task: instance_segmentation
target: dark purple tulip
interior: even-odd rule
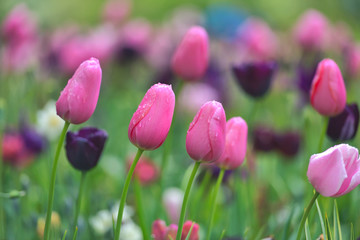
[[[68,131],[66,138],[66,145],[65,145],[67,157],[72,166],[77,169],[81,171],[85,171],[89,170],[93,168],[97,165],[106,141],[108,137],[107,132],[93,127],[86,127],[81,129],[76,133]]]
[[[347,104],[343,112],[338,115],[334,117],[330,117],[329,120],[327,131],[327,136],[334,141],[342,141],[349,140],[355,137],[358,128],[359,122],[359,111],[358,107],[356,103],[351,103],[353,104]]]
[[[247,94],[251,96],[256,98],[264,96],[266,94],[270,87],[273,76],[277,68],[276,62],[272,61],[268,62],[246,63],[238,65],[232,67],[232,70],[235,76],[238,83]]]
[[[290,131],[282,134],[276,134],[275,141],[276,147],[279,152],[288,157],[292,157],[296,155],[300,149],[301,137],[299,133],[294,131]]]
[[[28,151],[29,151],[34,154],[39,154],[44,150],[46,146],[46,142],[43,136],[42,136],[29,126],[22,126],[20,130],[20,133],[23,140]]]
[[[254,149],[258,151],[268,152],[274,150],[276,146],[276,139],[275,141],[276,135],[273,130],[267,127],[261,126],[257,126],[254,130]]]
[[[225,105],[227,101],[227,97],[226,84],[226,79],[225,79],[223,71],[221,70],[219,66],[216,62],[212,61],[209,65],[203,78],[204,82],[208,84],[215,89],[218,93],[220,97],[220,100],[223,105]]]

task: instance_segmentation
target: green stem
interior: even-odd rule
[[[45,240],[49,239],[50,227],[51,223],[51,219],[53,203],[55,185],[56,173],[58,162],[58,161],[62,147],[65,137],[67,131],[69,127],[70,123],[66,121],[63,128],[62,132],[60,136],[56,152],[54,160],[53,165],[50,183],[49,190],[48,203],[46,219],[45,225],[44,236],[44,240]]]
[[[200,161],[196,161],[194,165],[193,170],[189,179],[187,187],[185,192],[183,201],[182,206],[181,212],[178,225],[178,229],[177,233],[176,240],[181,240],[182,230],[184,222],[186,209],[190,191],[195,177],[197,171],[201,163]]]
[[[144,150],[143,150],[139,148],[133,162],[132,163],[125,181],[125,184],[123,190],[119,207],[116,225],[115,235],[114,236],[114,240],[118,240],[120,236],[120,233],[122,220],[124,208],[125,206],[126,198],[128,190],[131,180],[132,176],[138,161],[139,161],[140,157],[142,154]]]
[[[326,132],[328,125],[329,118],[328,117],[324,117],[323,129],[322,130],[319,141],[318,150],[319,153],[322,152],[322,148],[324,141],[326,133]]]
[[[192,210],[191,213],[193,217],[192,216],[193,221],[197,219],[193,219],[194,216],[195,218],[200,215],[200,209],[201,209],[199,204],[204,194],[206,187],[208,186],[211,179],[211,175],[212,175],[208,169],[207,169],[203,178],[200,184],[200,186],[197,190],[194,197],[193,202],[194,203],[191,209]]]
[[[315,201],[319,195],[319,194],[320,193],[316,192],[309,203],[305,210],[304,214],[301,220],[300,226],[298,232],[296,240],[300,240],[303,230],[305,223],[306,220],[314,203],[315,203]]]
[[[82,171],[78,195],[77,197],[76,204],[75,214],[73,224],[74,224],[73,231],[73,239],[76,239],[76,230],[77,226],[78,218],[80,211],[81,206],[81,202],[84,186],[84,184],[86,176],[87,171]]]
[[[150,240],[149,237],[150,235],[147,230],[146,225],[144,210],[142,202],[141,186],[138,178],[139,177],[135,177],[134,181],[135,199],[140,226],[142,231],[143,237],[144,240]]]
[[[223,169],[222,167],[218,177],[213,194],[211,200],[211,209],[210,220],[209,225],[207,231],[206,239],[209,240],[211,235],[211,231],[214,219],[216,208],[216,201],[218,192],[220,188],[221,184],[225,171],[224,167]]]

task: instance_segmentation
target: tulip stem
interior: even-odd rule
[[[56,174],[57,169],[58,161],[62,147],[65,137],[67,131],[71,123],[67,121],[66,120],[61,134],[58,143],[54,159],[51,176],[49,190],[48,203],[46,219],[44,233],[44,240],[50,239],[49,238],[50,228],[52,211],[54,195],[55,186]]]
[[[305,210],[304,214],[301,220],[300,226],[298,232],[296,240],[300,240],[302,233],[304,228],[305,222],[315,201],[319,195],[319,192],[315,192],[315,193]]]
[[[211,206],[210,204],[211,209],[210,220],[209,225],[207,231],[206,240],[208,240],[210,239],[212,227],[214,219],[216,208],[216,203],[217,195],[221,185],[225,171],[225,169],[223,168],[221,168],[215,187],[214,191],[211,198]]]
[[[185,218],[185,215],[187,203],[189,196],[190,191],[196,174],[201,163],[200,161],[196,161],[193,168],[192,172],[190,176],[186,190],[184,196],[182,205],[181,212],[178,225],[178,229],[176,237],[176,240],[181,240],[182,230]]]
[[[73,223],[74,225],[73,231],[74,235],[73,234],[73,239],[76,239],[76,233],[78,218],[81,206],[81,201],[83,192],[84,184],[86,176],[87,171],[82,171],[78,195],[77,197],[76,204],[75,214]]]
[[[322,130],[319,141],[318,150],[319,153],[322,152],[322,148],[324,141],[326,133],[326,132],[328,125],[329,119],[328,117],[324,117],[323,129]]]
[[[142,154],[144,150],[143,150],[139,148],[133,162],[132,163],[127,176],[125,182],[121,198],[119,207],[117,219],[116,224],[116,228],[114,238],[114,240],[118,240],[120,236],[120,233],[122,220],[124,208],[125,206],[126,198],[128,190],[131,180],[132,176],[138,161],[139,161],[140,157]]]
[[[135,199],[137,210],[140,226],[142,230],[143,238],[145,240],[150,240],[149,238],[150,234],[148,232],[146,227],[146,223],[145,219],[144,210],[142,202],[141,187],[139,179],[137,176],[135,176],[134,183]]]

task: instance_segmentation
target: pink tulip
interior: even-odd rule
[[[353,77],[355,77],[360,74],[360,46],[359,44],[357,45],[352,45],[346,48],[345,55],[345,61],[348,73]]]
[[[176,239],[177,229],[178,231],[178,226],[175,224],[170,224],[167,230],[166,235],[164,240],[174,240]]]
[[[141,156],[134,170],[134,174],[138,179],[140,183],[140,184],[145,185],[151,184],[151,183],[155,182],[159,175],[159,171],[158,168],[154,162],[150,159],[144,156]],[[136,155],[134,155],[127,160],[128,167],[127,165],[129,171],[130,168],[132,163],[135,156]]]
[[[346,144],[341,144],[330,148],[323,153],[315,154],[311,156],[307,174],[309,181],[320,194],[327,197],[339,197],[353,190],[356,186],[360,184],[360,162],[358,153],[358,149]]]
[[[312,86],[310,92],[310,97],[311,103],[315,110],[321,114],[327,116],[334,116],[340,114],[344,110],[346,102],[346,91],[344,81],[341,74],[340,70],[337,65],[333,60],[329,59],[324,59],[318,64],[315,76],[313,80]]]
[[[167,227],[165,221],[158,219],[159,220],[155,220],[152,225],[152,235],[151,237],[155,240],[164,240],[166,235],[167,229]]]
[[[140,149],[147,150],[152,150],[160,147],[165,140],[169,131],[172,121],[175,104],[175,95],[170,85],[162,84],[155,84],[147,91],[137,110],[134,114],[130,122],[128,132],[128,136],[131,142]]]
[[[186,147],[187,151],[191,158],[197,161],[214,162],[220,157],[224,150],[225,146],[225,141],[226,119],[225,113],[221,103],[215,101],[211,101],[204,104],[200,109],[191,124],[187,133],[186,140]]]
[[[326,44],[329,28],[327,19],[323,14],[315,10],[312,9],[305,12],[301,17],[296,25],[294,32],[295,38],[298,43],[304,48],[309,49],[322,49]]]
[[[199,26],[192,26],[188,31],[181,42],[172,58],[172,68],[175,73],[185,80],[193,81],[198,80],[204,75],[208,65],[208,47],[208,37],[207,33],[205,29]]]
[[[130,14],[132,5],[132,2],[127,0],[109,0],[104,7],[103,12],[103,16],[104,20],[110,22],[114,24],[117,24],[121,22]]]
[[[94,111],[97,103],[100,90],[102,71],[99,62],[96,58],[92,58],[83,62],[76,71],[72,78],[68,82],[65,88],[61,93],[56,105],[57,114],[66,121],[67,121],[73,124],[80,124],[86,121],[90,118]]]
[[[227,169],[234,169],[241,165],[244,161],[246,152],[247,144],[247,138],[248,128],[246,122],[240,117],[234,117],[227,121],[226,126],[226,136],[225,149],[219,160],[215,162],[218,166],[223,167]]]
[[[190,230],[192,226],[192,229],[190,235],[189,240],[199,240],[199,225],[196,223],[191,222],[193,221],[186,221],[184,224],[181,239],[184,240],[185,240],[187,236],[190,231]]]

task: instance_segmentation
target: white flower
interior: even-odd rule
[[[101,210],[94,216],[89,219],[89,222],[92,227],[97,234],[102,235],[112,228],[112,215],[110,211],[106,210]]]
[[[132,207],[125,205],[123,213],[122,222],[123,224],[128,222],[131,221],[131,217],[134,215],[134,211]],[[115,219],[115,223],[116,222],[118,214],[119,206],[119,202],[117,202],[112,208],[111,210],[113,218]]]
[[[43,109],[38,111],[37,114],[37,131],[41,134],[45,136],[50,140],[53,140],[57,138],[60,134],[64,125],[64,120],[57,115],[56,112],[56,107],[54,99],[47,102],[47,103]]]
[[[175,223],[177,222],[179,218],[183,200],[184,194],[184,193],[181,189],[177,188],[169,188],[165,190],[163,194],[162,199],[164,205],[171,222]]]
[[[134,223],[131,221],[129,221],[122,225],[120,236],[119,240],[143,240],[142,232],[139,226],[138,226]]]

